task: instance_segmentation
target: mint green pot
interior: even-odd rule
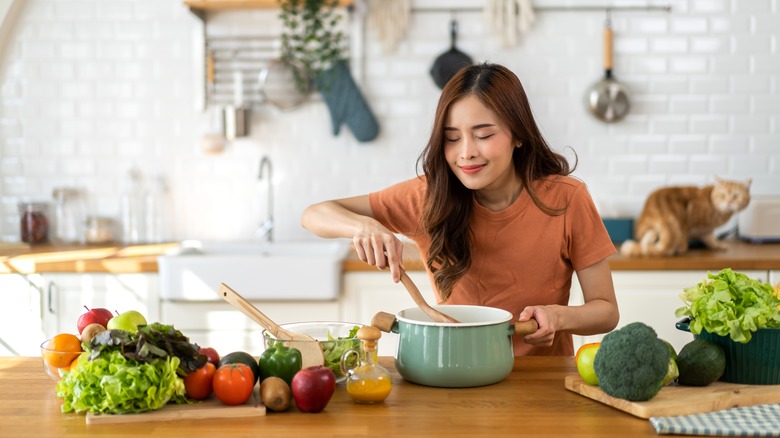
[[[397,354],[395,362],[396,368],[405,380],[419,384],[438,387],[471,387],[489,385],[502,381],[511,373],[514,363],[512,337],[516,332],[511,312],[491,307],[458,305],[433,306],[461,322],[457,324],[433,322],[420,308],[405,309],[397,314],[391,331],[399,335]]]

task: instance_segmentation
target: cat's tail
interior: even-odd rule
[[[640,237],[640,241],[628,240],[621,244],[620,253],[625,256],[669,256],[674,255],[678,252],[673,243],[675,240],[671,234],[671,230],[663,230],[663,232],[650,228],[645,231]]]
[[[620,251],[621,255],[629,257],[633,256],[637,256],[641,255],[641,249],[639,245],[636,241],[630,239],[623,242],[620,247]]]

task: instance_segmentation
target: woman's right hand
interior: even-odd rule
[[[380,269],[390,268],[393,281],[399,283],[403,262],[403,244],[393,233],[374,218],[368,195],[360,195],[355,197],[326,201],[307,207],[302,217],[302,226],[320,237],[329,238],[352,238],[354,248],[361,260]]]
[[[397,283],[400,281],[401,271],[403,268],[403,243],[391,232],[385,227],[375,220],[371,219],[364,224],[361,228],[353,237],[353,244],[358,257],[363,261],[382,270],[389,267],[393,281]]]

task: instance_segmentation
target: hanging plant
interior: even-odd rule
[[[281,37],[282,45],[282,59],[292,67],[297,87],[302,93],[308,93],[311,89],[313,80],[338,63],[348,59],[345,36],[339,25],[343,17],[337,9],[339,0],[279,0],[281,11],[280,16],[283,26]]]

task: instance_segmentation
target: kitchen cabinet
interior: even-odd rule
[[[128,310],[136,310],[143,314],[149,322],[159,321],[159,283],[157,274],[143,273],[115,274],[105,273],[47,273],[42,275],[44,279],[45,289],[43,312],[44,330],[46,336],[50,337],[58,333],[77,333],[76,321],[81,314],[85,312],[84,306],[93,307],[101,307],[121,313]]]
[[[343,294],[341,298],[341,315],[347,321],[363,324],[370,324],[372,318],[377,312],[382,311],[395,315],[402,310],[417,306],[402,284],[393,282],[389,272],[346,272],[343,281]],[[425,299],[430,304],[436,304],[432,286],[425,271],[407,271],[409,277],[413,280]],[[398,334],[388,333],[383,333],[379,341],[379,356],[395,356],[398,338]]]
[[[227,302],[219,301],[182,301],[162,300],[160,304],[160,320],[167,324],[172,324],[190,338],[190,341],[204,347],[213,347],[222,355],[235,351],[244,351],[257,356],[264,350],[262,336],[262,327]],[[338,301],[275,301],[251,302],[255,307],[278,324],[312,321],[337,321],[344,320],[340,314]]]
[[[43,328],[44,305],[44,289],[43,280],[39,274],[1,274],[0,279],[0,356],[40,356],[39,346],[46,338]]]

